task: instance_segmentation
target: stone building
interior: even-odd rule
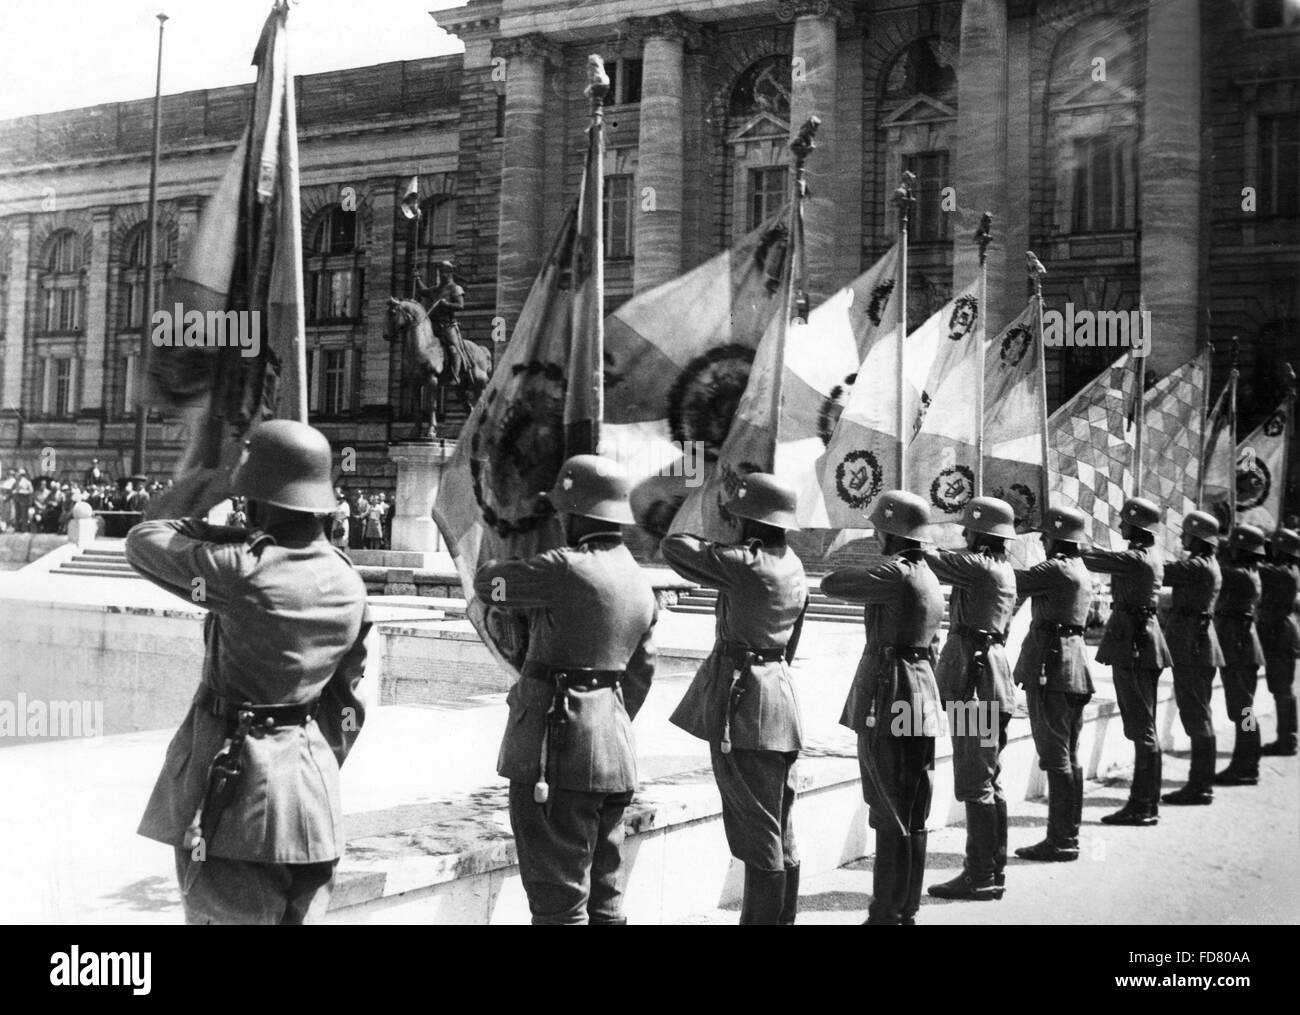
[[[683,272],[729,244],[785,197],[789,135],[811,113],[823,121],[809,169],[809,271],[814,302],[863,270],[893,242],[898,227],[890,197],[905,170],[917,174],[919,202],[911,223],[910,319],[917,322],[975,274],[974,231],[983,210],[995,215],[989,262],[990,326],[1010,321],[1026,298],[1023,252],[1032,248],[1047,266],[1047,306],[1152,312],[1152,376],[1176,367],[1208,336],[1216,342],[1216,388],[1227,372],[1230,337],[1241,336],[1242,406],[1254,422],[1281,396],[1281,364],[1300,359],[1300,8],[1290,0],[687,0],[597,0],[577,6],[545,0],[474,0],[436,18],[466,44],[464,54],[303,76],[298,91],[313,421],[338,445],[357,448],[360,485],[388,485],[387,441],[400,435],[397,365],[383,336],[385,297],[410,292],[411,274],[450,254],[467,290],[466,335],[486,345],[507,334],[580,179],[587,101],[582,94],[587,54],[601,52],[609,68],[606,275],[609,306]],[[145,99],[0,122],[0,462],[35,462],[42,448],[55,447],[61,468],[81,470],[93,454],[125,469],[132,441],[132,369],[139,350],[151,103]],[[164,97],[158,264],[167,276],[245,122],[251,88],[234,86]],[[1118,353],[1077,347],[1049,351],[1049,402],[1058,404]],[[148,468],[161,473],[179,453],[177,426],[159,417],[150,423]],[[399,212],[405,185],[417,173],[424,214],[415,228]],[[464,410],[449,394],[440,414],[449,433]]]

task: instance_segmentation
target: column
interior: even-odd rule
[[[97,208],[92,211],[91,253],[87,279],[85,312],[84,369],[78,413],[98,414],[103,408],[106,351],[108,347],[108,289],[112,214],[109,208]]]
[[[997,333],[1022,306],[1009,312],[1008,235],[1021,235],[1023,230],[1012,221],[1027,215],[1026,207],[1010,208],[1007,199],[1007,93],[1006,82],[1008,46],[1006,0],[965,0],[962,7],[958,83],[958,111],[955,185],[957,210],[953,226],[954,242],[953,289],[955,293],[978,276],[978,250],[973,238],[984,211],[993,215],[992,242],[987,253],[989,307],[983,309],[989,334]],[[1024,289],[1016,280],[1014,292],[1023,295]]]
[[[839,239],[838,180],[835,143],[839,129],[837,113],[837,29],[843,8],[826,0],[794,0],[778,9],[783,15],[788,11],[794,15],[791,109],[791,138],[795,136],[810,115],[820,117],[821,124],[815,137],[816,149],[808,159],[806,177],[810,197],[804,207],[808,291],[814,307],[850,279],[839,277],[837,262]]]
[[[1141,220],[1140,287],[1145,307],[1151,313],[1152,347],[1148,367],[1160,375],[1169,372],[1194,354],[1201,330],[1198,312],[1201,283],[1199,240],[1201,152],[1200,10],[1198,0],[1163,0],[1147,7],[1146,85],[1139,159]]]
[[[506,97],[499,227],[497,277],[497,313],[505,317],[511,332],[546,253],[542,210],[546,196],[544,179],[546,150],[545,115],[547,64],[557,50],[541,36],[533,34],[494,41],[493,56],[507,59],[505,93]]]
[[[676,13],[653,18],[631,20],[627,33],[644,37],[640,126],[635,196],[636,204],[633,277],[634,292],[639,293],[681,275],[684,173],[683,58],[687,37],[699,37],[694,23]]]
[[[396,248],[396,234],[395,229],[399,188],[404,189],[409,177],[398,176],[371,180],[366,199],[371,203],[370,234],[367,238],[366,286],[367,290],[365,330],[360,399],[361,408],[389,405],[390,362],[396,347],[384,339],[387,317],[387,294],[395,292],[395,266],[393,252]],[[410,227],[404,217],[402,223]]]
[[[27,330],[26,312],[29,301],[29,264],[30,220],[25,216],[10,218],[10,252],[7,315],[5,323],[5,346],[3,384],[0,394],[0,411],[15,413],[21,408],[22,384],[24,365],[24,341]]]

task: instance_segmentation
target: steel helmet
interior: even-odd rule
[[[1300,534],[1293,530],[1284,528],[1277,530],[1272,539],[1274,550],[1279,556],[1289,559],[1300,559]]]
[[[1155,534],[1160,524],[1160,509],[1152,501],[1142,498],[1130,498],[1124,503],[1121,513],[1122,523],[1127,524],[1135,528]]]
[[[579,455],[570,458],[562,465],[554,487],[546,496],[559,512],[622,524],[635,524],[629,505],[630,483],[622,466],[614,460],[598,455]]]
[[[796,516],[797,496],[793,488],[769,474],[756,472],[746,475],[741,481],[734,496],[726,506],[729,512],[739,518],[749,519],[786,530],[798,530]]]
[[[1199,539],[1213,546],[1219,546],[1220,527],[1217,519],[1210,512],[1198,511],[1189,512],[1184,518],[1182,525],[1182,533]]]
[[[1264,546],[1265,536],[1263,531],[1254,525],[1238,525],[1232,530],[1230,538],[1230,545],[1232,549],[1261,558],[1265,555]]]
[[[1014,523],[1014,512],[1011,506],[1003,500],[992,497],[976,497],[969,501],[964,510],[961,524],[966,530],[1003,538],[1014,538],[1016,534]]]
[[[869,517],[874,528],[879,531],[918,541],[929,541],[927,530],[931,520],[930,508],[923,498],[915,494],[899,490],[891,490],[880,495]]]
[[[1070,542],[1081,545],[1088,541],[1088,519],[1082,512],[1070,507],[1050,507],[1044,514],[1042,524],[1039,531],[1052,540]]]
[[[245,450],[231,477],[230,492],[235,495],[290,510],[314,514],[331,514],[336,506],[332,478],[332,451],[328,440],[319,430],[294,420],[278,420],[265,421],[256,427],[245,444]]]

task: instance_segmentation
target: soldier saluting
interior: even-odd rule
[[[1015,537],[1013,509],[1004,500],[978,496],[967,503],[961,520],[968,548],[963,551],[928,551],[925,558],[939,580],[953,587],[950,603],[951,629],[939,658],[936,677],[946,708],[961,702],[952,731],[955,796],[965,805],[967,829],[964,870],[950,881],[930,886],[927,892],[934,897],[954,899],[1000,899],[1004,893],[1007,840],[1007,804],[1000,782],[1000,755],[1006,744],[1006,728],[1016,704],[1011,668],[1004,647],[1016,600],[1015,574],[1006,554],[1006,541]]]
[[[365,586],[348,559],[327,542],[322,519],[332,511],[331,452],[327,438],[304,423],[274,419],[257,426],[230,481],[230,493],[247,498],[250,529],[210,525],[196,518],[142,522],[127,534],[126,555],[133,568],[160,587],[207,607],[204,668],[199,690],[170,747],[138,832],[174,847],[187,923],[295,924],[315,921],[325,914],[344,841],[338,771],[360,728],[364,712],[353,692],[363,673],[367,623]],[[213,490],[213,503],[225,498],[225,491]]]
[[[1297,709],[1294,688],[1296,658],[1300,656],[1300,620],[1297,616],[1297,598],[1300,593],[1300,534],[1290,529],[1279,529],[1272,538],[1270,559],[1260,566],[1261,591],[1258,630],[1265,656],[1265,669],[1267,685],[1275,700],[1277,719],[1277,740],[1261,748],[1261,754],[1269,756],[1294,756],[1297,752]]]
[[[1214,783],[1220,785],[1253,785],[1257,783],[1261,750],[1258,726],[1253,710],[1253,702],[1260,666],[1266,661],[1255,627],[1255,611],[1263,594],[1258,566],[1264,555],[1264,532],[1253,525],[1238,525],[1232,529],[1229,541],[1229,562],[1223,569],[1223,586],[1215,613],[1215,623],[1224,659],[1220,672],[1229,716],[1235,727],[1233,754],[1228,766],[1214,776]]]
[[[1112,607],[1096,657],[1099,664],[1110,665],[1125,737],[1134,743],[1135,760],[1129,800],[1118,812],[1100,818],[1105,824],[1143,826],[1157,825],[1161,782],[1161,753],[1155,725],[1157,687],[1161,671],[1172,662],[1157,616],[1158,593],[1163,581],[1163,563],[1153,547],[1160,517],[1159,508],[1147,499],[1130,498],[1121,509],[1121,536],[1129,542],[1128,548],[1119,552],[1093,548],[1082,555],[1088,570],[1111,575]]]
[[[1215,671],[1224,661],[1212,620],[1222,584],[1221,568],[1215,556],[1219,541],[1219,524],[1212,514],[1194,510],[1183,519],[1181,539],[1187,558],[1164,565],[1163,584],[1172,588],[1172,603],[1167,625],[1173,672],[1175,698],[1183,728],[1191,740],[1191,758],[1188,782],[1180,789],[1162,796],[1163,803],[1174,805],[1206,805],[1212,803],[1216,740],[1210,706]]]
[[[890,559],[875,567],[844,567],[823,577],[821,590],[833,598],[865,604],[866,643],[840,722],[857,733],[863,792],[876,838],[872,898],[866,923],[876,925],[913,925],[919,909],[925,866],[940,696],[932,668],[944,606],[941,589],[923,554],[931,514],[923,498],[900,490],[881,494],[871,515],[872,526],[882,534],[882,550]]]
[[[742,521],[742,543],[731,547],[686,534],[669,535],[660,545],[665,560],[679,575],[718,590],[715,645],[670,719],[676,726],[709,743],[713,770],[721,796],[724,827],[731,854],[746,864],[740,924],[792,924],[796,917],[800,866],[791,822],[796,790],[794,768],[802,742],[800,714],[788,668],[796,649],[808,596],[803,565],[786,541],[786,532],[795,528],[796,493],[771,475],[751,472],[742,481],[727,509]]]
[[[616,462],[594,455],[578,455],[565,462],[549,498],[564,525],[568,545],[524,559],[484,564],[475,577],[475,591],[481,600],[524,613],[528,622],[528,647],[520,678],[508,692],[509,717],[499,756],[498,773],[510,781],[509,806],[521,874],[534,924],[624,924],[622,855],[624,813],[638,785],[632,722],[646,699],[654,673],[656,653],[652,636],[658,613],[653,588],[623,542],[620,525],[633,523],[628,506],[628,483]]]
[[[1092,579],[1079,554],[1086,539],[1086,516],[1073,508],[1053,507],[1044,513],[1042,531],[1047,559],[1029,569],[1015,571],[1017,594],[1031,597],[1031,629],[1022,646],[1015,671],[1015,681],[1024,688],[1030,726],[1041,768],[1048,779],[1048,826],[1044,841],[1014,851],[1020,858],[1038,861],[1074,861],[1079,857],[1078,839],[1082,813],[1084,772],[1077,758],[1084,708],[1094,693],[1083,638],[1092,599]]]

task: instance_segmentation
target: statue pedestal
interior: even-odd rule
[[[455,445],[451,442],[431,440],[398,442],[389,445],[388,457],[397,466],[396,501],[392,525],[392,550],[429,553],[447,552],[431,513],[445,465],[453,456]]]

